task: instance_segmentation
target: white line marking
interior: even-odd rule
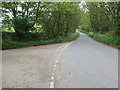
[[[55,74],[54,73],[56,69],[57,64],[59,59],[62,54],[62,51],[72,43],[71,41],[71,43],[67,43],[66,45],[66,43],[59,47],[56,51],[60,51],[59,52],[56,59],[55,63],[52,70],[52,74],[50,80],[51,80],[50,84],[50,88],[54,88],[54,82]]]
[[[57,65],[54,65],[54,69],[56,66]]]
[[[51,81],[55,80],[54,79],[54,76],[51,76]]]
[[[59,47],[56,51],[60,51],[58,50],[61,49],[63,47],[65,47],[63,46],[67,43],[64,43],[63,45]]]
[[[54,76],[54,73],[52,73],[52,76]]]
[[[50,82],[50,88],[54,88],[54,82]]]

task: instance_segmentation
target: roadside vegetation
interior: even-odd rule
[[[76,29],[78,29],[78,27],[81,32],[84,32],[90,36],[91,37],[100,42],[110,45],[114,47],[120,48],[119,36],[120,34],[120,17],[119,13],[120,3],[118,2],[88,2],[81,4],[82,6],[81,8],[80,3],[66,2],[3,2],[1,3],[4,20],[2,22],[2,49],[6,49],[23,47],[41,45],[46,44],[50,44],[54,43],[63,42],[74,40],[78,37],[78,33],[76,33]]]
[[[1,26],[3,27],[2,32],[2,49],[20,48],[21,47],[33,46],[40,45],[49,44],[61,42],[65,42],[69,41],[74,40],[79,36],[79,33],[76,33],[76,29],[79,27],[80,23],[80,11],[81,11],[79,6],[78,3],[62,2],[1,2],[2,8],[4,20],[2,22],[3,25]]]
[[[86,2],[86,6],[85,4],[82,12],[81,15],[81,23],[79,29],[80,31],[85,33],[87,34],[94,39],[98,41],[117,48],[120,48],[119,36],[120,34],[120,19],[119,21],[120,17],[119,13],[120,3],[118,2],[88,2],[87,4]]]
[[[83,30],[79,30],[79,31],[84,33],[88,35],[90,37],[96,40],[97,41],[104,43],[113,47],[118,48],[120,49],[120,44],[119,40],[118,35],[117,35],[112,32],[103,33],[97,32],[96,33],[92,32],[88,32]]]
[[[3,37],[2,46],[3,44],[2,48],[3,50],[6,49],[11,49],[25,47],[32,46],[36,46],[50,44],[59,43],[63,42],[67,42],[77,39],[77,38],[79,35],[79,33],[68,34],[66,37],[58,37],[54,39],[50,40],[40,41],[42,40],[38,41],[38,40],[33,41],[35,40],[30,40],[26,42],[27,41],[20,41],[3,38],[7,36],[8,38],[11,37],[12,37],[13,39],[13,35],[14,37],[15,39],[16,35],[15,37],[14,35],[16,34],[14,33],[7,33],[5,32]],[[36,34],[33,34],[33,38],[34,36]],[[32,35],[31,36],[32,38]]]

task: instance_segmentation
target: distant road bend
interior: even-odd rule
[[[17,49],[5,50],[1,53],[3,53],[2,68],[3,69],[2,76],[2,87],[5,88],[118,88],[118,50],[116,49],[100,43],[90,38],[86,35],[84,33],[80,33],[80,37],[76,40],[71,42],[55,44],[47,45]]]

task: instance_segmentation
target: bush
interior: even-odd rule
[[[79,33],[74,33],[70,34],[66,37],[63,38],[63,37],[53,39],[53,40],[39,41],[40,40],[36,41],[30,41],[26,42],[11,40],[10,38],[8,39],[3,39],[2,42],[2,48],[3,50],[8,49],[18,48],[31,46],[35,46],[49,44],[58,43],[62,42],[66,42],[74,40],[79,36]],[[13,34],[12,32],[11,34]],[[8,36],[8,33],[7,34]],[[10,36],[10,33],[9,34]]]

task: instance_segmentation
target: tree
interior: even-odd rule
[[[45,13],[43,18],[42,18],[44,22],[43,27],[46,32],[49,39],[52,38],[54,38],[60,36],[65,36],[69,33],[71,33],[75,32],[75,31],[78,27],[80,23],[80,12],[79,14],[80,9],[78,5],[79,4],[73,3],[57,2],[57,3],[55,2],[53,3],[46,3],[49,5],[46,5],[47,10],[43,13]]]
[[[46,37],[46,39],[53,39],[53,38],[66,36],[70,33],[74,33],[78,27],[80,23],[80,9],[78,3],[62,2],[22,2],[24,3],[16,2],[11,2],[7,3],[3,2],[2,5],[4,15],[5,19],[4,20],[4,24],[7,23],[8,25],[12,25],[17,35],[17,36],[22,37],[28,35],[29,31],[33,28],[35,24],[38,25],[40,25],[43,30],[44,34]]]
[[[37,3],[33,2],[26,2],[22,3],[18,2],[13,2],[5,3],[7,2],[2,2],[2,8],[4,15],[5,18],[3,22],[5,24],[12,25],[12,26],[14,29],[17,35],[21,37],[26,36],[29,31],[35,24],[37,20],[37,17],[38,19],[40,13],[39,12],[40,6],[40,2]]]
[[[94,31],[108,31],[113,30],[117,33],[116,34],[119,32],[118,29],[119,25],[118,27],[119,22],[118,21],[119,15],[119,11],[118,7],[120,6],[119,4],[120,4],[119,2],[89,2],[91,3],[87,3],[87,8],[89,11],[90,20],[92,28]]]

